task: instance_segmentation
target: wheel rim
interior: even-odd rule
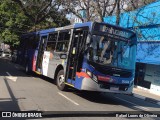
[[[60,75],[58,78],[58,82],[59,86],[62,86],[64,83],[64,75]]]

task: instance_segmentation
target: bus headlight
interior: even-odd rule
[[[92,77],[92,73],[88,70],[86,70],[86,73],[91,77]]]
[[[96,82],[98,82],[98,80],[97,76],[93,74],[93,73],[88,70],[86,70],[86,73]]]

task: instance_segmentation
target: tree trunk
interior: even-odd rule
[[[116,18],[116,25],[119,25],[120,23],[120,0],[118,0],[117,3]]]

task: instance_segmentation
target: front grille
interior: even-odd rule
[[[115,70],[111,68],[110,69],[102,68],[97,68],[99,67],[95,68],[98,69],[96,70],[102,73],[102,74],[106,74],[112,76],[116,75],[114,74],[120,75],[118,77],[128,78],[132,76],[132,72],[124,70]]]
[[[89,61],[89,65],[90,63],[93,67],[94,66],[95,69],[101,73],[106,75],[113,76],[121,77],[126,78],[132,77],[132,71],[130,70],[119,68],[110,66],[106,66],[93,62]]]

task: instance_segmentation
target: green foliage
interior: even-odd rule
[[[67,25],[71,23],[65,18],[65,15],[60,13],[60,11],[59,11],[56,3],[54,3],[54,5],[52,0],[0,0],[0,41],[2,41],[10,45],[12,46],[10,47],[16,47],[19,43],[19,39],[21,35],[28,32],[37,30],[41,29],[45,29],[54,27],[58,27],[63,25]]]
[[[30,19],[33,24],[31,28],[31,30],[37,30],[41,29],[54,27],[58,27],[62,25],[67,25],[71,23],[64,17],[66,15],[58,8],[60,8],[60,4],[59,4],[58,0],[11,0],[17,3],[21,8],[24,14]]]
[[[15,46],[19,44],[19,37],[16,33],[12,32],[10,31],[12,30],[6,29],[5,29],[2,34],[2,36],[1,34],[3,41],[4,39],[4,42],[10,45]]]
[[[18,45],[19,41],[19,35],[25,32],[29,29],[29,26],[30,24],[25,25],[25,23],[30,23],[28,18],[25,16],[21,10],[18,5],[13,2],[9,0],[1,0],[0,3],[0,23],[1,27],[0,32],[0,37],[1,41],[2,41],[9,44],[9,45],[14,46]]]

